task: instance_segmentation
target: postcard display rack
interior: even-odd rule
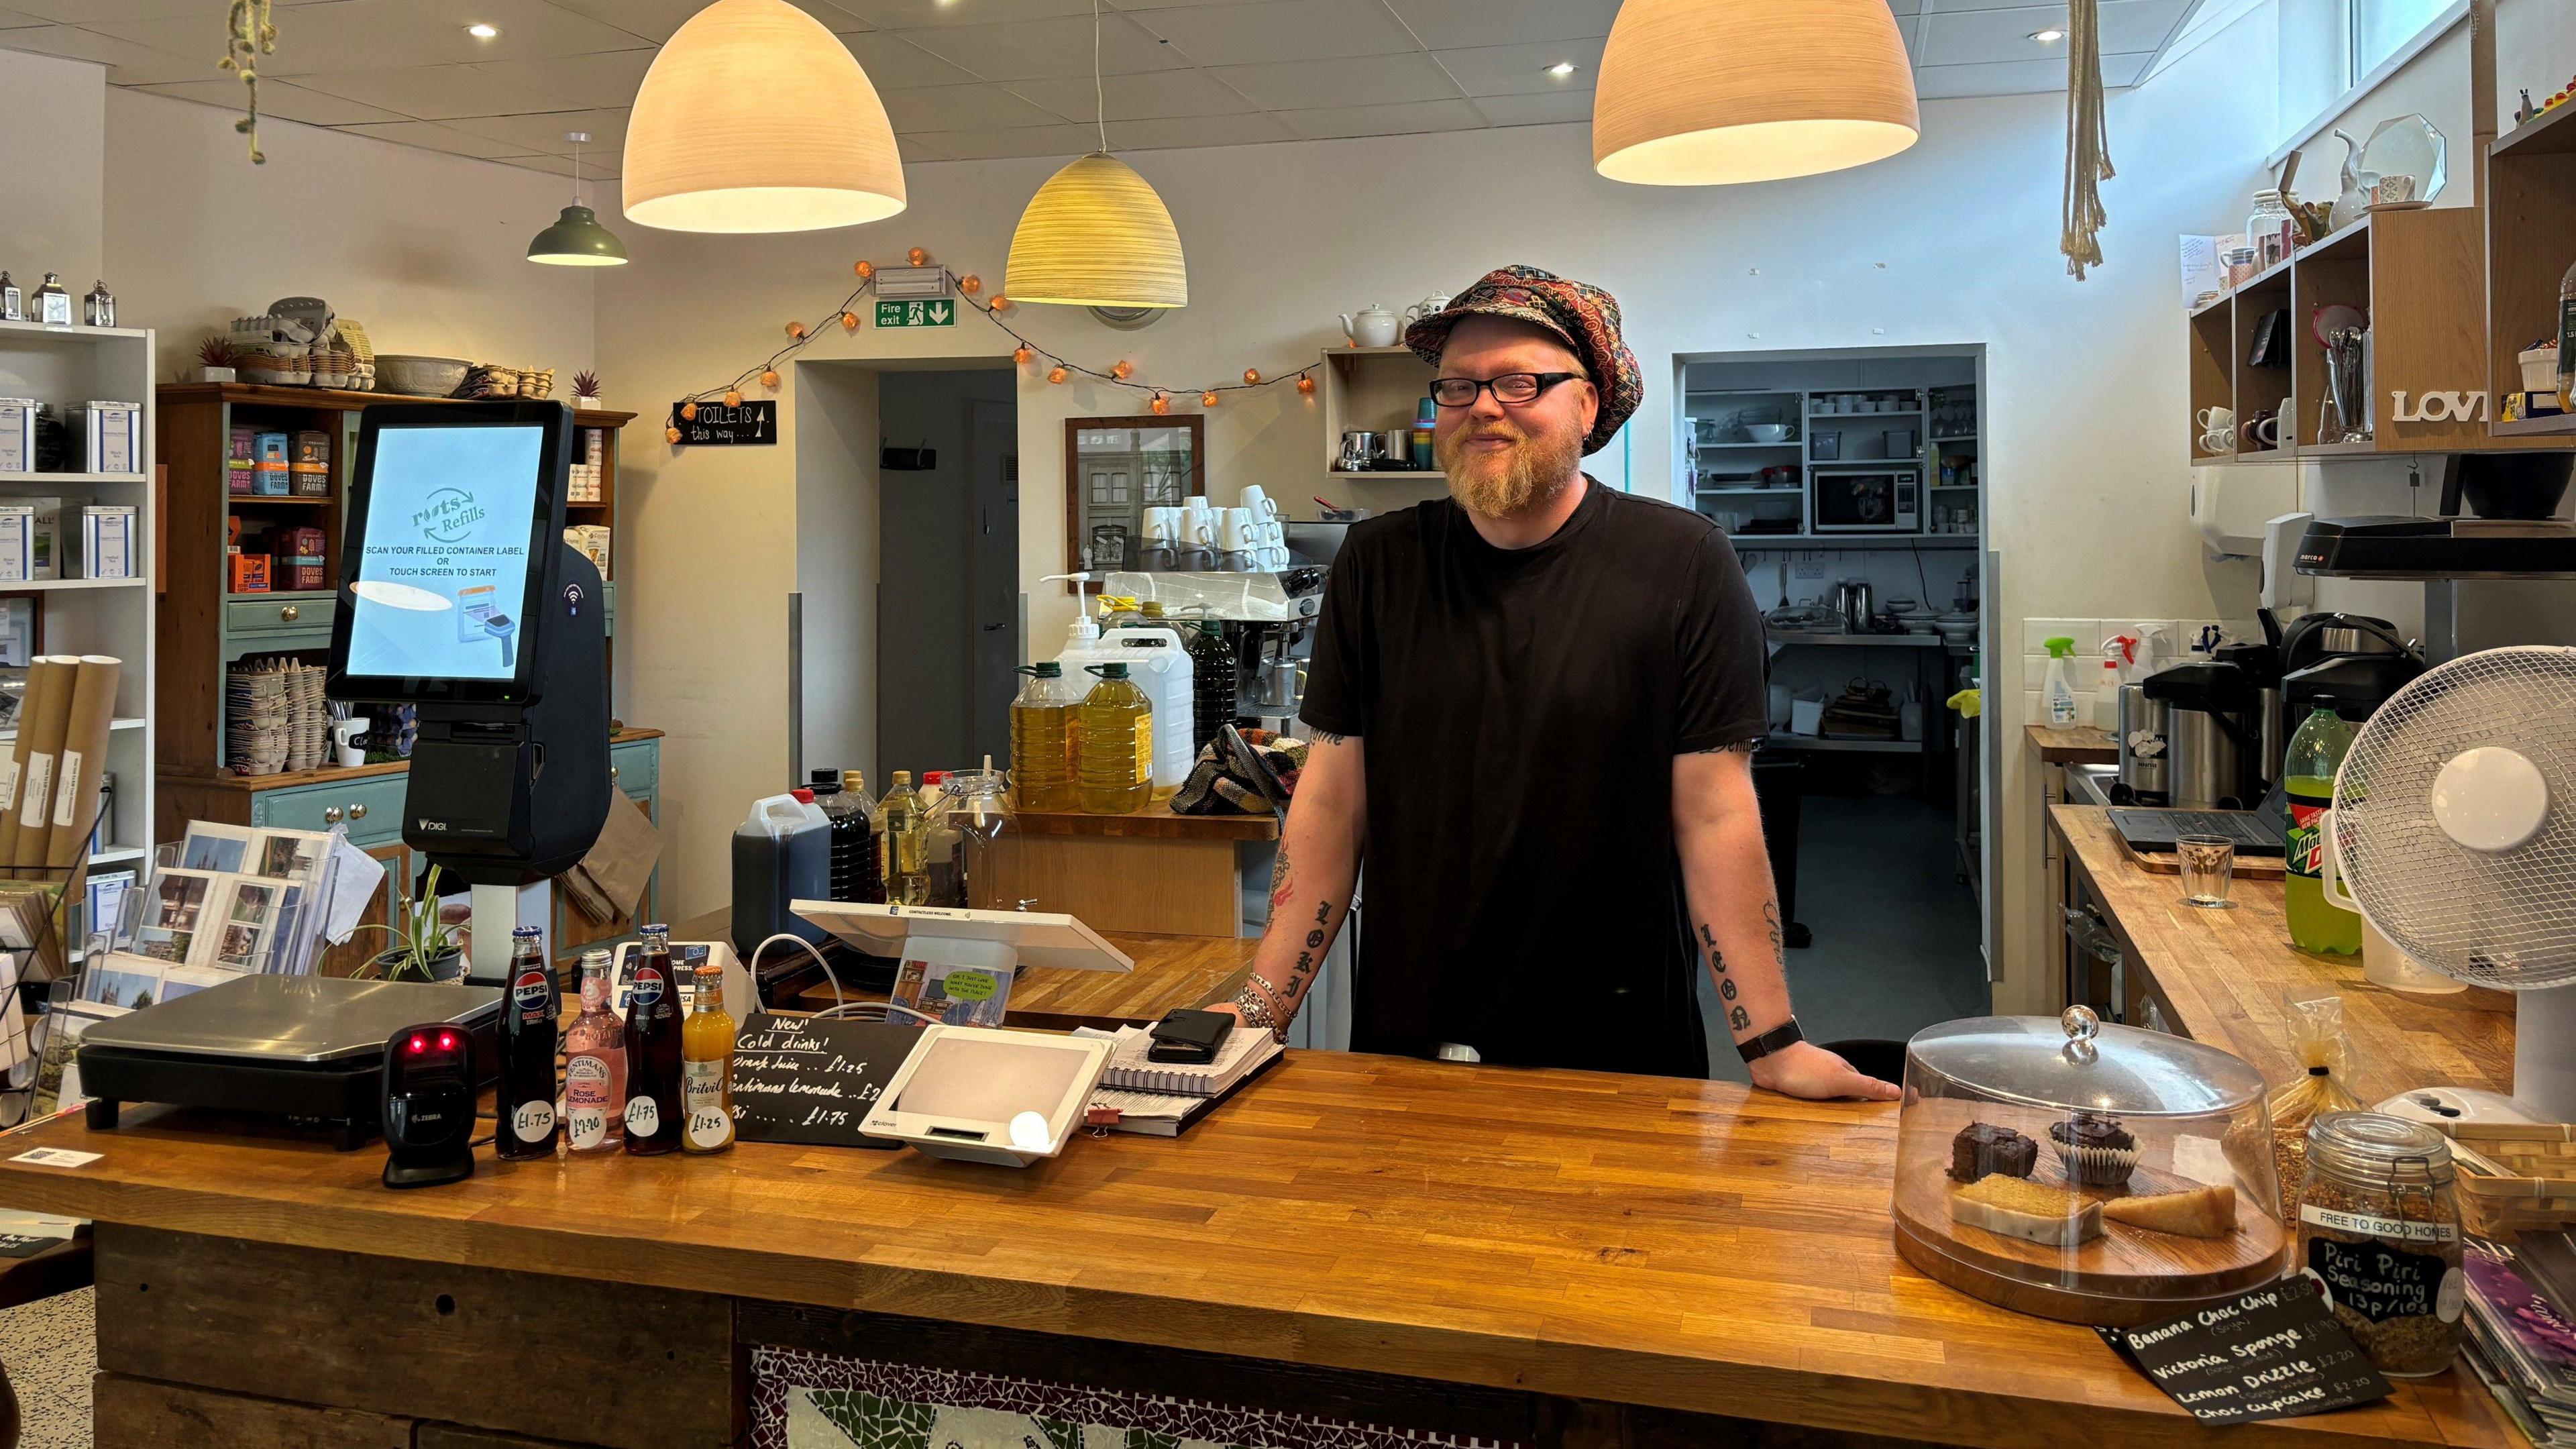
[[[327,833],[191,822],[182,840],[159,846],[139,879],[92,880],[86,901],[90,930],[76,975],[53,981],[44,1013],[27,1037],[35,1065],[30,1081],[9,1083],[24,1109],[8,1115],[42,1118],[83,1103],[74,1051],[89,1026],[247,974],[311,975],[335,934],[345,941],[367,889],[355,903],[336,890],[353,855],[370,877],[381,870],[336,827]],[[5,892],[0,892],[0,942],[12,927]]]

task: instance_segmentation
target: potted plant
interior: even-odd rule
[[[210,334],[201,341],[197,350],[198,363],[184,380],[199,383],[221,383],[237,381],[237,356],[228,338]]]
[[[458,927],[439,920],[440,867],[432,863],[418,889],[393,922],[361,925],[358,930],[383,930],[392,944],[371,961],[372,975],[385,981],[456,981],[462,979],[464,962]]]

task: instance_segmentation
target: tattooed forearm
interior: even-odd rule
[[[1784,928],[1777,898],[1765,900],[1762,910],[1770,944],[1775,960],[1785,967]]]
[[[1703,922],[1697,927],[1712,971],[1722,977],[1726,972],[1727,968],[1722,952],[1714,941],[1712,933],[1707,923]]]
[[[1274,918],[1281,913],[1293,889],[1293,879],[1288,846],[1283,838],[1276,853],[1270,884],[1270,911]]]
[[[1743,1032],[1750,1027],[1750,1015],[1743,1006],[1739,1005],[1732,1008],[1729,1014],[1729,1024],[1732,1031]]]
[[[1689,752],[1700,754],[1725,754],[1729,753],[1749,755],[1754,754],[1761,746],[1761,739],[1755,738],[1720,745],[1697,751]]]
[[[1313,742],[1334,745],[1339,745],[1346,742],[1347,736],[1327,731],[1317,730],[1311,732],[1309,739]]]

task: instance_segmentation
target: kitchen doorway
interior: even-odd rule
[[[1983,348],[1965,346],[1677,356],[1676,474],[1687,505],[1718,522],[1732,538],[1767,624],[1771,724],[1755,770],[1786,917],[1789,979],[1810,1040],[1900,1043],[1928,1024],[1990,1010],[1988,947],[1997,934],[1986,883],[1994,752],[1981,727],[1946,704],[1977,675],[1984,600],[1990,597]],[[1705,981],[1702,1005],[1718,1076],[1744,1077]]]
[[[1006,369],[882,371],[878,387],[883,448],[879,468],[879,510],[877,755],[883,770],[972,768],[986,755],[1007,760],[1009,708],[1019,655],[1017,375]]]

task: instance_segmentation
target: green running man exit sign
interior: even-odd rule
[[[951,300],[905,301],[878,300],[875,304],[875,325],[880,328],[925,327],[945,327],[954,325],[956,317],[956,303]]]

